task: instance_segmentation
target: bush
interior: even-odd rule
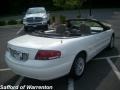
[[[22,19],[18,19],[20,20],[17,20],[18,25],[19,24],[23,24],[23,20]]]
[[[50,19],[50,24],[54,23],[55,21],[55,16],[51,16]]]
[[[61,23],[63,23],[63,25],[66,21],[66,17],[61,15],[60,18]]]
[[[17,21],[15,20],[9,20],[7,24],[9,25],[13,25],[17,24]]]
[[[66,17],[61,15],[56,15],[58,16],[51,16],[50,19],[50,24],[54,23],[55,22],[56,23],[61,22],[59,23],[65,24],[66,20]]]
[[[6,22],[4,21],[0,21],[0,26],[2,26],[6,25]]]

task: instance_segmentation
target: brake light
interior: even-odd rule
[[[35,58],[37,60],[49,60],[59,58],[61,56],[61,52],[60,51],[52,50],[39,50],[36,55]]]

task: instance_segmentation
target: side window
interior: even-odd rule
[[[90,26],[92,32],[100,32],[104,31],[104,28],[99,24],[95,22],[91,21],[87,21],[86,23],[89,27]]]

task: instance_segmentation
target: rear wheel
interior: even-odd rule
[[[28,27],[24,26],[24,30],[25,32],[29,32],[30,31]]]
[[[48,19],[47,24],[50,25],[50,20],[49,21]]]
[[[48,25],[47,23],[44,27],[45,30],[48,30]]]
[[[77,56],[74,62],[70,73],[72,77],[76,78],[82,76],[83,75],[86,63],[85,62],[85,57],[82,55],[78,55],[80,56]]]
[[[41,26],[40,28],[42,31],[43,32],[47,30],[48,30],[48,24]]]

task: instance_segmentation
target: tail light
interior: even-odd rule
[[[59,58],[61,56],[61,52],[60,51],[52,50],[39,50],[36,55],[35,58],[37,60],[49,60]]]

